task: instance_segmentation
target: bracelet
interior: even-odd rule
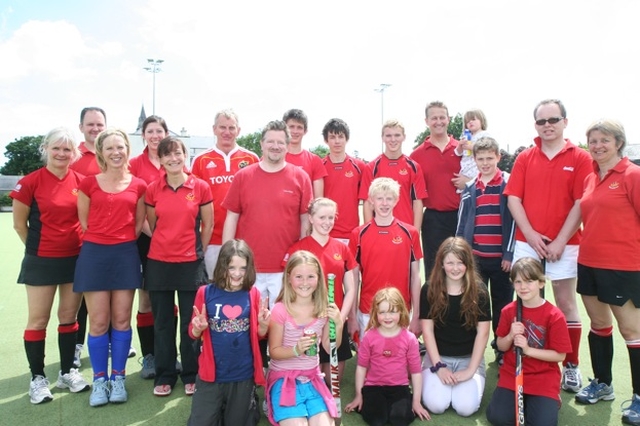
[[[446,368],[447,366],[447,364],[442,362],[439,362],[429,368],[432,373],[436,373],[440,368]]]
[[[292,347],[293,353],[296,356],[294,357],[299,357],[300,355],[297,350],[297,344]]]

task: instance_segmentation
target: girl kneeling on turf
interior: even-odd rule
[[[329,332],[329,318],[335,322],[336,330],[336,344],[340,346],[343,325],[338,307],[333,303],[329,305],[323,272],[319,261],[312,253],[305,251],[297,251],[290,256],[283,275],[283,287],[273,307],[269,329],[269,350],[271,359],[267,381],[267,399],[270,408],[269,415],[271,423],[275,425],[304,425],[311,424],[319,426],[334,425],[333,418],[337,416],[336,405],[319,369],[318,340],[320,340],[326,351],[330,351]]]
[[[517,301],[513,302],[503,308],[497,331],[497,345],[499,350],[504,351],[504,362],[500,369],[499,381],[486,411],[487,420],[494,426],[513,425],[515,418],[515,347],[522,347],[522,371],[524,375],[524,411],[527,425],[536,426],[547,426],[556,425],[561,402],[559,398],[560,391],[561,373],[558,364],[564,360],[566,353],[571,352],[571,344],[564,314],[555,306],[540,296],[540,289],[544,288],[546,278],[539,260],[527,257],[518,260],[512,267],[510,275],[517,295],[522,301],[522,322],[516,322]]]
[[[199,357],[199,368],[196,383],[196,391],[193,396],[191,415],[188,422],[190,426],[223,424],[244,426],[257,424],[260,418],[255,391],[255,386],[264,386],[265,382],[258,341],[267,334],[270,315],[265,301],[261,300],[259,291],[254,286],[256,275],[252,251],[243,240],[234,239],[223,243],[213,275],[214,283],[199,288],[196,295],[193,316],[189,328],[189,334],[195,339],[202,339],[202,348]]]
[[[418,341],[414,334],[408,331],[410,319],[403,297],[395,287],[380,289],[373,298],[367,331],[359,346],[355,382],[355,399],[344,408],[346,412],[359,411],[367,424],[374,425],[390,423],[395,426],[408,425],[418,416],[423,420],[430,419],[429,413],[421,404],[421,394],[422,386],[421,365]],[[412,394],[409,388],[409,375],[411,379]]]

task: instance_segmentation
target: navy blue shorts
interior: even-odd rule
[[[136,289],[141,288],[142,278],[141,264],[136,241],[107,245],[88,242],[83,243],[76,265],[73,292],[105,291]]]

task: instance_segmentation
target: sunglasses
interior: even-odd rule
[[[563,117],[551,117],[553,118],[543,119],[539,119],[535,121],[535,124],[539,126],[543,126],[547,124],[547,122],[552,125],[557,123],[564,119]]]

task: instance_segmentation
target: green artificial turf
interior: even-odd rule
[[[139,376],[140,366],[137,359],[130,359],[127,365],[127,388],[130,400],[124,404],[93,408],[88,405],[89,393],[75,394],[54,388],[58,372],[57,325],[54,306],[48,329],[46,368],[47,375],[52,384],[53,401],[45,404],[31,405],[27,394],[30,377],[22,339],[27,317],[27,307],[24,287],[15,283],[24,248],[12,228],[12,217],[10,213],[0,213],[0,292],[0,425],[63,425],[67,426],[84,425],[185,425],[190,409],[190,398],[185,396],[181,384],[177,385],[171,396],[163,398],[152,396],[153,381],[142,380]],[[616,329],[615,336],[614,383],[617,399],[611,402],[601,402],[596,405],[587,407],[574,403],[573,394],[562,393],[563,404],[560,413],[560,425],[595,425],[620,424],[620,403],[631,396],[630,376],[627,352],[622,339]],[[486,351],[487,371],[487,380],[481,408],[475,415],[468,418],[460,418],[451,409],[441,415],[433,415],[430,422],[415,421],[412,425],[425,424],[454,426],[461,425],[488,425],[484,413],[497,379],[497,366],[493,361],[494,357],[490,348]],[[589,324],[583,305],[579,303],[584,324],[581,354],[582,372],[585,383],[591,371],[586,336]],[[355,358],[348,362],[342,385],[343,406],[353,398]],[[342,424],[348,426],[366,425],[357,413],[343,416]],[[81,371],[87,381],[92,377],[87,350],[83,354]],[[138,334],[134,333],[133,345],[139,349]],[[269,425],[264,415],[259,425]],[[551,297],[552,292],[548,288],[547,297]]]

